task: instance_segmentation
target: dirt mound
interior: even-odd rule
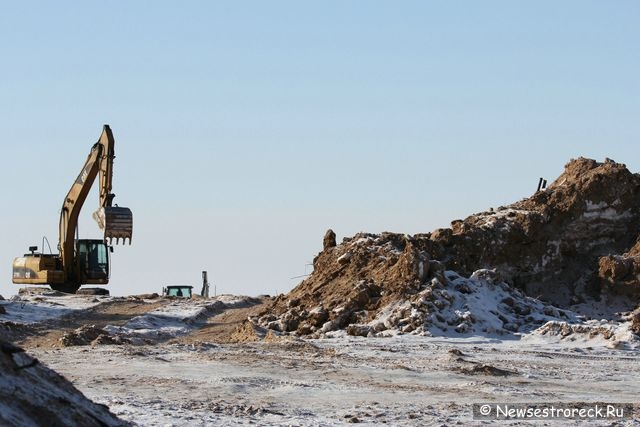
[[[326,288],[299,287],[287,297],[281,297],[269,313],[252,319],[256,326],[274,331],[317,336],[344,329],[348,335],[365,336],[387,336],[403,333],[427,335],[469,334],[502,335],[517,332],[528,332],[550,320],[576,320],[575,315],[525,295],[502,280],[494,270],[478,270],[467,279],[452,271],[444,271],[437,261],[428,262],[425,254],[417,253],[411,244],[405,245],[405,252],[398,253],[398,248],[392,244],[402,240],[388,240],[392,236],[387,234],[374,238],[370,234],[340,246],[341,255],[333,254],[336,261],[364,242],[363,237],[369,244],[368,254],[376,254],[369,258],[369,268],[351,270],[344,268],[342,277],[334,272],[328,276],[333,278]],[[393,256],[397,258],[392,269],[385,268],[384,264]]]
[[[563,341],[592,343],[599,340],[611,348],[637,348],[640,341],[640,337],[634,329],[633,322],[633,318],[631,322],[617,323],[593,320],[579,324],[572,324],[565,322],[551,321],[534,331],[533,336],[540,335],[550,337],[555,337]]]
[[[0,340],[0,424],[8,426],[40,425],[63,426],[130,426],[130,423],[120,420],[109,411],[107,407],[90,401],[68,381],[27,354],[20,348]]]
[[[546,324],[535,332],[541,335],[548,335],[564,337],[576,334],[586,334],[588,338],[593,338],[601,335],[604,339],[608,340],[614,337],[615,332],[612,328],[604,326],[600,326],[568,324],[565,322],[553,322],[553,321]]]
[[[509,283],[523,289],[530,295],[540,296],[560,305],[567,305],[580,300],[587,294],[594,296],[601,292],[602,282],[598,276],[600,258],[607,255],[624,253],[633,246],[640,232],[640,175],[629,172],[625,166],[607,159],[604,163],[582,158],[568,162],[563,173],[547,189],[517,203],[471,216],[462,221],[453,221],[451,229],[440,230],[430,235],[430,239],[437,244],[432,253],[434,258],[443,260],[448,268],[467,275],[480,268],[496,268]]]
[[[84,325],[79,328],[72,331],[67,332],[59,339],[62,346],[66,347],[73,346],[93,345],[102,344],[119,344],[131,343],[127,338],[116,335],[112,336],[105,330],[94,325]]]
[[[598,297],[603,292],[619,286],[622,278],[626,278],[626,290],[633,290],[633,284],[638,282],[636,269],[640,258],[640,243],[634,246],[640,230],[640,176],[629,172],[625,166],[607,159],[602,163],[580,157],[567,163],[564,173],[548,187],[521,201],[454,221],[451,228],[411,236],[393,233],[372,234],[360,233],[334,246],[334,231],[328,230],[323,242],[324,249],[314,260],[314,272],[286,296],[280,296],[268,310],[250,320],[256,326],[279,332],[303,335],[318,335],[342,329],[353,335],[376,335],[394,333],[488,333],[497,334],[528,331],[547,321],[566,321],[575,315],[555,307],[566,307]],[[625,259],[620,267],[604,261]],[[637,303],[640,291],[630,301]]]
[[[231,342],[250,342],[263,340],[266,334],[265,331],[249,322],[245,322],[236,329],[236,330],[232,332],[230,339]]]
[[[410,293],[417,293],[426,279],[430,266],[427,254],[414,246],[410,237],[391,233],[376,235],[363,233],[346,240],[339,246],[329,247],[317,256],[314,261],[314,273],[287,296],[278,297],[267,315],[259,317],[257,323],[269,329],[281,332],[297,331],[303,335],[321,330],[325,332],[341,328],[353,323],[359,323],[366,320],[369,312],[373,313],[379,308]]]

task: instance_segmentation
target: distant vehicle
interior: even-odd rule
[[[130,208],[113,206],[112,180],[114,153],[114,139],[109,125],[104,125],[102,134],[93,146],[81,171],[64,200],[60,215],[58,254],[37,253],[37,246],[29,247],[30,252],[13,260],[13,284],[49,284],[52,289],[68,293],[76,293],[82,284],[91,284],[106,285],[109,281],[109,254],[113,249],[111,243],[115,239],[117,244],[122,238],[123,243],[128,239],[131,244],[133,217]],[[77,228],[80,211],[97,176],[99,179],[99,209],[93,215],[105,235],[100,239],[76,239]],[[35,201],[38,197],[38,189],[32,189],[34,196]],[[36,203],[30,208],[38,208]]]
[[[168,296],[188,298],[192,298],[192,292],[193,286],[187,285],[169,285],[163,288],[163,295]]]

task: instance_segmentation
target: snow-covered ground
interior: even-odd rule
[[[91,349],[77,347],[36,352],[37,357],[68,378],[91,399],[104,404],[122,418],[146,426],[279,425],[307,426],[348,424],[356,421],[368,424],[411,425],[470,425],[473,421],[471,404],[485,402],[539,402],[553,404],[565,402],[635,402],[640,384],[640,361],[637,352],[567,345],[540,338],[534,341],[500,340],[480,338],[444,339],[413,336],[386,338],[345,337],[333,339],[286,342],[188,346],[178,345],[149,347],[101,346]],[[621,425],[640,425],[638,420],[625,420]],[[612,425],[608,420],[598,425]]]
[[[306,426],[340,425],[358,422],[371,425],[468,425],[474,423],[471,404],[488,402],[524,402],[558,404],[565,402],[636,402],[640,383],[640,351],[632,340],[615,346],[605,332],[595,333],[593,328],[623,328],[624,324],[595,324],[567,330],[561,322],[550,322],[530,333],[499,336],[466,335],[462,337],[405,335],[366,338],[337,334],[332,338],[305,340],[292,337],[276,337],[274,341],[231,344],[201,343],[197,344],[107,345],[27,349],[32,355],[66,377],[90,399],[106,405],[121,418],[142,426],[280,425]],[[152,336],[151,332],[160,330],[175,337],[189,333],[203,323],[208,316],[245,303],[246,298],[226,296],[208,300],[174,300],[122,325],[104,328],[115,334]],[[7,313],[0,317],[0,322],[40,322],[71,312],[79,313],[107,299],[83,296],[44,296],[12,301],[0,301]],[[615,425],[640,425],[640,419],[626,419]],[[502,421],[501,424],[534,425],[517,421]],[[611,425],[611,421],[600,421],[594,425]]]
[[[123,326],[113,326],[109,325],[103,329],[113,335],[117,335],[134,339],[139,338],[153,340],[160,338],[169,338],[188,334],[199,327],[204,320],[213,314],[221,312],[227,309],[241,306],[246,303],[247,297],[227,295],[223,295],[208,299],[183,300],[177,299],[170,303],[159,308],[132,319]]]
[[[0,321],[7,321],[24,324],[36,323],[60,317],[73,312],[88,309],[106,301],[112,300],[112,297],[77,295],[64,294],[54,291],[39,294],[35,294],[19,296],[14,296],[7,300],[0,300],[0,305],[7,312],[0,317]]]

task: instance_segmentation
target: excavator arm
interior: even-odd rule
[[[80,211],[98,174],[100,187],[99,209],[92,215],[104,233],[104,240],[111,240],[115,238],[118,243],[121,237],[124,243],[127,238],[131,244],[132,232],[132,211],[128,208],[112,206],[114,195],[111,191],[112,187],[113,161],[115,157],[114,150],[114,139],[109,125],[104,125],[102,133],[99,139],[93,146],[81,171],[64,200],[60,216],[59,249],[61,259],[66,278],[74,275],[71,270],[76,266],[74,253],[75,235]]]
[[[60,216],[59,227],[59,241],[58,248],[66,277],[73,265],[75,235],[78,222],[79,214],[98,172],[98,161],[102,154],[103,146],[98,142],[93,146],[89,155],[80,173],[65,198],[63,204]]]
[[[124,242],[128,239],[131,244],[132,232],[132,213],[129,208],[113,206],[113,200],[115,196],[112,192],[113,161],[115,157],[114,150],[114,140],[111,130],[108,125],[105,125],[99,141],[96,143],[101,145],[103,154],[99,163],[100,205],[99,209],[93,213],[93,218],[104,232],[104,238],[110,242],[115,238],[117,244],[121,238]]]

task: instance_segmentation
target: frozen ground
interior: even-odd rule
[[[542,342],[505,341],[471,338],[461,340],[403,336],[390,338],[348,338],[270,343],[180,345],[129,347],[120,346],[76,347],[33,352],[37,357],[68,378],[89,398],[106,405],[121,418],[146,426],[266,425],[336,425],[357,421],[370,424],[409,425],[467,425],[473,422],[471,404],[483,402],[636,402],[640,383],[640,361],[636,352],[598,348],[574,347]],[[619,425],[640,425],[636,419]]]
[[[249,299],[222,297],[218,299],[194,301],[171,300],[151,301],[110,298],[94,301],[94,297],[86,297],[86,306],[80,303],[79,297],[67,298],[75,303],[66,306],[63,297],[40,296],[38,301],[0,301],[7,313],[0,320],[5,325],[24,324],[17,341],[42,362],[63,375],[92,400],[106,405],[121,418],[141,426],[281,425],[306,426],[339,425],[351,423],[401,425],[489,425],[490,421],[473,421],[471,404],[488,402],[535,402],[555,404],[566,402],[637,402],[637,392],[640,388],[640,351],[633,345],[614,346],[600,334],[580,333],[564,336],[542,332],[498,338],[475,336],[462,338],[401,335],[384,338],[354,337],[343,335],[325,339],[304,340],[285,337],[250,343],[223,343],[215,338],[221,323],[235,321],[231,312],[243,315],[242,307],[249,306]],[[61,347],[51,338],[37,338],[69,323],[75,326],[84,318],[96,319],[97,312],[113,333],[136,334],[136,330],[149,339],[153,328],[165,331],[156,342],[143,345],[106,345]],[[640,418],[616,422],[606,421],[588,425],[640,425]],[[49,313],[52,307],[64,307],[58,320],[39,314],[39,307]],[[118,306],[131,311],[131,316],[105,317],[105,313],[118,312]],[[501,421],[501,425],[541,425],[545,422]],[[565,422],[546,422],[550,425],[567,425]],[[111,307],[99,313],[100,306]]]

